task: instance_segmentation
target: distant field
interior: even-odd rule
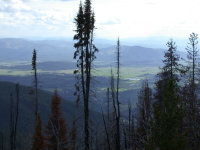
[[[140,79],[144,79],[150,77],[148,76],[154,75],[158,73],[159,69],[158,67],[121,67],[120,70],[120,78],[125,80],[136,81]],[[111,74],[111,68],[107,67],[108,68],[99,68],[93,71],[93,75],[96,76],[100,76],[109,77]],[[114,74],[115,72],[116,74],[116,69],[112,69]]]
[[[120,70],[120,78],[124,80],[130,80],[130,83],[135,83],[135,81],[137,81],[141,79],[147,79],[152,77],[150,76],[157,74],[159,70],[159,68],[157,67],[121,67]],[[32,70],[28,70],[10,69],[0,69],[0,75],[22,76],[31,75]],[[105,68],[99,68],[92,71],[93,76],[111,77],[111,68],[107,67]],[[39,70],[41,69],[37,70],[39,74],[73,74],[74,69],[62,70],[55,70],[51,71],[45,70]],[[114,75],[116,73],[116,69],[112,69]]]
[[[153,85],[155,75],[158,73],[159,69],[158,67],[121,67],[120,70],[120,80],[121,78],[120,86],[120,90],[121,92],[133,89],[137,89],[141,87],[141,81],[145,79],[147,79],[150,81],[150,85]],[[0,66],[4,66],[5,68],[4,69],[0,69],[0,76],[17,76],[21,77],[30,76],[32,73],[31,67],[29,67],[30,69],[23,68],[23,64],[21,63],[17,63],[16,62],[17,66],[22,66],[22,70],[16,67],[8,68],[13,65],[6,63],[8,64],[3,63],[5,64],[0,64]],[[74,70],[73,69],[59,70],[47,70],[38,69],[38,74],[43,75],[59,75],[57,76],[64,75],[72,75]],[[108,78],[108,82],[109,82],[109,78],[111,75],[111,68],[109,67],[101,67],[103,68],[98,68],[93,70],[92,72],[93,76],[97,77],[103,77]],[[98,89],[105,92],[106,87],[102,87]],[[114,67],[112,70],[115,76],[116,76],[116,70]],[[45,90],[52,91],[51,87],[50,89],[47,89]],[[6,69],[5,65],[6,66],[8,67]]]

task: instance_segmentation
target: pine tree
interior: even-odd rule
[[[198,44],[198,34],[192,33],[191,35],[190,33],[189,41],[188,45],[186,49],[188,54],[187,56],[188,60],[187,59],[188,64],[191,84],[192,85],[194,86],[198,78],[197,76],[198,74],[198,55],[199,57],[198,51],[199,51],[197,46]]]
[[[185,73],[186,72],[186,68],[182,65],[179,63],[180,57],[176,52],[177,48],[175,42],[171,39],[172,40],[168,41],[166,45],[167,45],[168,49],[165,53],[164,58],[165,58],[163,61],[164,65],[161,69],[161,72],[157,74],[158,80],[155,84],[156,84],[155,90],[156,88],[155,98],[159,104],[162,110],[164,100],[162,91],[164,86],[169,83],[169,80],[173,80],[177,83],[179,82],[180,78],[179,76]]]
[[[185,69],[184,66],[179,63],[180,57],[176,52],[177,50],[176,43],[171,39],[172,40],[168,41],[166,45],[167,45],[168,49],[165,53],[164,57],[165,59],[163,60],[164,66],[162,69],[162,71],[166,73],[167,77],[170,79],[179,80],[178,75],[179,74],[185,73]]]
[[[154,116],[155,120],[153,127],[155,146],[161,150],[180,150],[184,149],[185,143],[184,138],[182,134],[180,129],[181,127],[184,115],[184,112],[182,108],[179,104],[179,97],[177,93],[178,93],[178,87],[176,83],[173,79],[170,79],[168,84],[166,84],[163,88],[164,102],[164,106],[165,110],[163,111],[155,102],[154,105]]]
[[[42,122],[41,118],[40,113],[38,113],[37,120],[34,133],[33,138],[32,150],[44,150],[46,149],[45,138],[42,132]]]
[[[60,107],[61,101],[61,99],[57,93],[56,89],[53,98],[52,96],[51,109],[51,113],[49,114],[49,118],[48,123],[46,127],[47,145],[48,149],[51,150],[68,150],[68,145],[67,130],[65,120],[62,116],[62,112]]]
[[[200,125],[199,127],[200,121],[200,116],[199,104],[197,94],[198,87],[197,83],[198,83],[199,70],[199,66],[198,62],[199,56],[198,52],[199,52],[197,45],[198,45],[198,34],[192,33],[191,35],[190,33],[189,41],[188,45],[186,49],[188,54],[187,56],[188,60],[187,59],[188,67],[188,74],[187,74],[189,78],[186,81],[184,89],[184,95],[183,99],[185,102],[187,107],[186,110],[186,118],[185,116],[186,124],[186,129],[188,137],[188,148],[189,146],[192,150],[196,150],[200,148]]]
[[[75,19],[76,29],[76,33],[74,36],[74,40],[78,41],[73,45],[76,49],[74,53],[74,59],[77,59],[77,68],[74,72],[74,74],[78,76],[76,80],[80,80],[80,84],[78,81],[76,85],[75,84],[76,90],[75,94],[78,96],[77,100],[79,100],[80,91],[80,87],[81,88],[84,104],[84,120],[85,144],[85,150],[89,150],[90,149],[89,140],[90,136],[89,131],[89,104],[90,94],[91,88],[90,90],[91,79],[91,75],[92,63],[95,59],[96,58],[95,54],[98,50],[94,44],[93,43],[94,38],[95,20],[95,16],[91,9],[91,1],[89,0],[85,0],[84,7],[80,3],[79,11],[76,18]]]
[[[161,71],[158,76],[159,76],[159,80],[157,81],[156,86],[155,100],[153,104],[153,115],[154,115],[151,127],[152,127],[152,136],[149,141],[148,148],[150,149],[151,148],[155,149],[157,148],[161,150],[182,150],[184,147],[184,139],[181,130],[181,126],[183,122],[184,110],[180,101],[179,92],[180,94],[180,89],[178,85],[179,77],[179,73],[184,73],[184,69],[182,67],[178,62],[179,61],[179,57],[176,53],[176,48],[175,44],[172,40],[167,43],[168,48],[169,48],[167,52],[165,54],[165,60],[163,60],[164,65]]]

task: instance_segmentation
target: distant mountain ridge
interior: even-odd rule
[[[120,59],[121,65],[128,66],[136,66],[140,65],[147,66],[158,66],[162,65],[162,61],[164,57],[164,52],[165,54],[166,49],[157,49],[149,48],[138,46],[130,46],[122,45],[120,51]],[[97,55],[97,60],[102,61],[115,61],[116,57],[116,46],[112,46],[104,49],[101,49]],[[181,57],[185,57],[185,53],[178,51],[177,52]]]
[[[38,54],[38,61],[43,61],[41,62],[48,61],[70,61],[68,62],[76,61],[73,58],[74,49],[73,44],[75,44],[71,41],[57,40],[49,40],[33,41],[22,39],[12,39],[6,38],[8,39],[0,39],[0,62],[19,61],[28,61],[30,62],[32,58],[32,52],[34,48],[37,50]],[[164,55],[164,49],[157,49],[149,48],[138,46],[127,46],[122,43],[121,50],[121,60],[122,65],[137,65],[141,63],[141,64],[150,65],[159,65]],[[97,61],[106,62],[107,62],[111,63],[115,61],[116,53],[115,55],[116,47],[117,46],[108,46],[110,47],[103,48],[99,48],[99,53],[97,53]],[[182,52],[177,52],[181,55],[186,55]]]

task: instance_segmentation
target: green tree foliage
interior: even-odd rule
[[[157,148],[160,150],[183,150],[185,146],[185,141],[181,131],[181,127],[184,115],[184,112],[182,106],[178,104],[180,103],[180,99],[178,94],[178,87],[176,83],[173,79],[168,80],[168,84],[164,85],[162,92],[164,99],[164,106],[165,107],[161,108],[158,103],[154,103],[153,108],[154,106],[154,110],[153,112],[154,116],[154,120],[152,128],[152,133],[153,131],[151,142],[153,142],[151,146],[156,149]]]
[[[180,56],[176,53],[177,49],[175,42],[171,39],[172,40],[168,41],[166,45],[167,45],[168,49],[165,53],[164,57],[165,59],[163,60],[164,66],[162,69],[163,72],[165,72],[166,77],[171,79],[178,80],[178,73],[184,73],[185,71],[183,65],[182,66],[179,62],[180,58]]]
[[[172,40],[168,41],[166,45],[167,45],[168,49],[165,53],[164,58],[165,58],[163,61],[164,65],[161,69],[161,72],[157,75],[158,77],[158,81],[154,84],[156,84],[155,90],[156,90],[155,94],[155,98],[158,102],[161,108],[162,107],[163,107],[164,98],[162,92],[163,88],[167,83],[168,85],[169,80],[173,80],[177,83],[179,81],[179,77],[180,75],[185,73],[186,70],[184,66],[179,63],[179,59],[180,59],[179,55],[176,54],[176,50],[177,48],[175,42],[171,39]]]
[[[179,78],[179,74],[184,72],[183,66],[179,64],[179,57],[176,53],[176,49],[175,42],[172,41],[174,40],[170,40],[167,44],[168,48],[168,50],[165,54],[165,58],[163,61],[164,65],[161,69],[161,73],[158,74],[159,79],[156,83],[155,101],[153,105],[153,109],[152,132],[152,138],[148,142],[152,143],[147,146],[155,149],[158,148],[161,150],[178,150],[182,150],[184,147],[184,138],[181,131],[182,123],[183,123],[184,109],[180,100],[179,96],[180,92],[180,88],[178,85]]]

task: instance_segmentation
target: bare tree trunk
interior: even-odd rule
[[[116,92],[116,96],[115,98],[115,94],[114,77],[111,69],[111,91],[113,106],[115,118],[116,135],[115,136],[115,150],[120,150],[121,148],[121,143],[120,145],[121,140],[120,135],[120,116],[121,118],[120,110],[119,93],[119,88],[120,72],[120,43],[118,38],[117,45],[117,79]]]
[[[13,99],[13,95],[11,93],[10,96],[10,149],[12,150],[16,150],[16,146],[17,132],[18,119],[19,113],[19,84],[16,84],[16,96],[17,100],[16,103],[16,107],[14,107],[15,104]]]
[[[16,150],[16,142],[17,136],[16,138],[17,134],[17,129],[18,123],[19,109],[19,84],[16,84],[16,96],[17,100],[16,105],[16,112],[15,121],[14,134],[14,150]]]
[[[102,116],[105,130],[106,134],[106,139],[108,147],[108,150],[111,150],[110,144],[110,140],[108,131],[105,119],[103,112],[103,109],[102,111]]]
[[[107,89],[107,118],[108,116],[107,120],[109,124],[110,121],[110,92],[108,87]]]
[[[34,75],[35,73],[34,77],[35,75],[35,113],[36,119],[37,121],[38,109],[38,85],[37,74],[37,70],[36,67],[34,71],[35,71]]]
[[[121,149],[120,146],[121,148],[120,139],[120,116],[121,116],[120,112],[120,108],[119,95],[119,85],[120,73],[120,69],[119,71],[120,67],[120,58],[119,60],[120,56],[120,44],[119,39],[118,37],[117,46],[117,91],[116,95],[117,107],[117,114],[116,121],[117,133],[116,146],[116,150],[120,150]]]
[[[123,130],[124,136],[124,142],[125,150],[128,150],[127,137],[126,129]]]
[[[131,140],[131,133],[132,135],[131,130],[131,112],[132,114],[131,109],[131,103],[129,99],[128,108],[128,141],[127,145],[129,149],[131,146],[130,142]]]
[[[14,95],[10,94],[10,150],[14,150],[14,119],[13,104],[13,96]]]
[[[85,58],[86,64],[86,94],[84,102],[84,106],[85,120],[85,150],[90,150],[89,139],[90,136],[89,131],[89,103],[90,87],[90,78],[91,80],[90,73],[90,68],[91,70],[90,61],[90,57],[89,46],[87,43],[86,48],[86,60]]]
[[[89,150],[89,112],[88,108],[89,110],[88,106],[89,108],[88,98],[86,98],[84,102],[84,112],[85,116],[84,114],[85,118],[85,122],[84,120],[85,126],[84,125],[85,134],[85,150]]]

